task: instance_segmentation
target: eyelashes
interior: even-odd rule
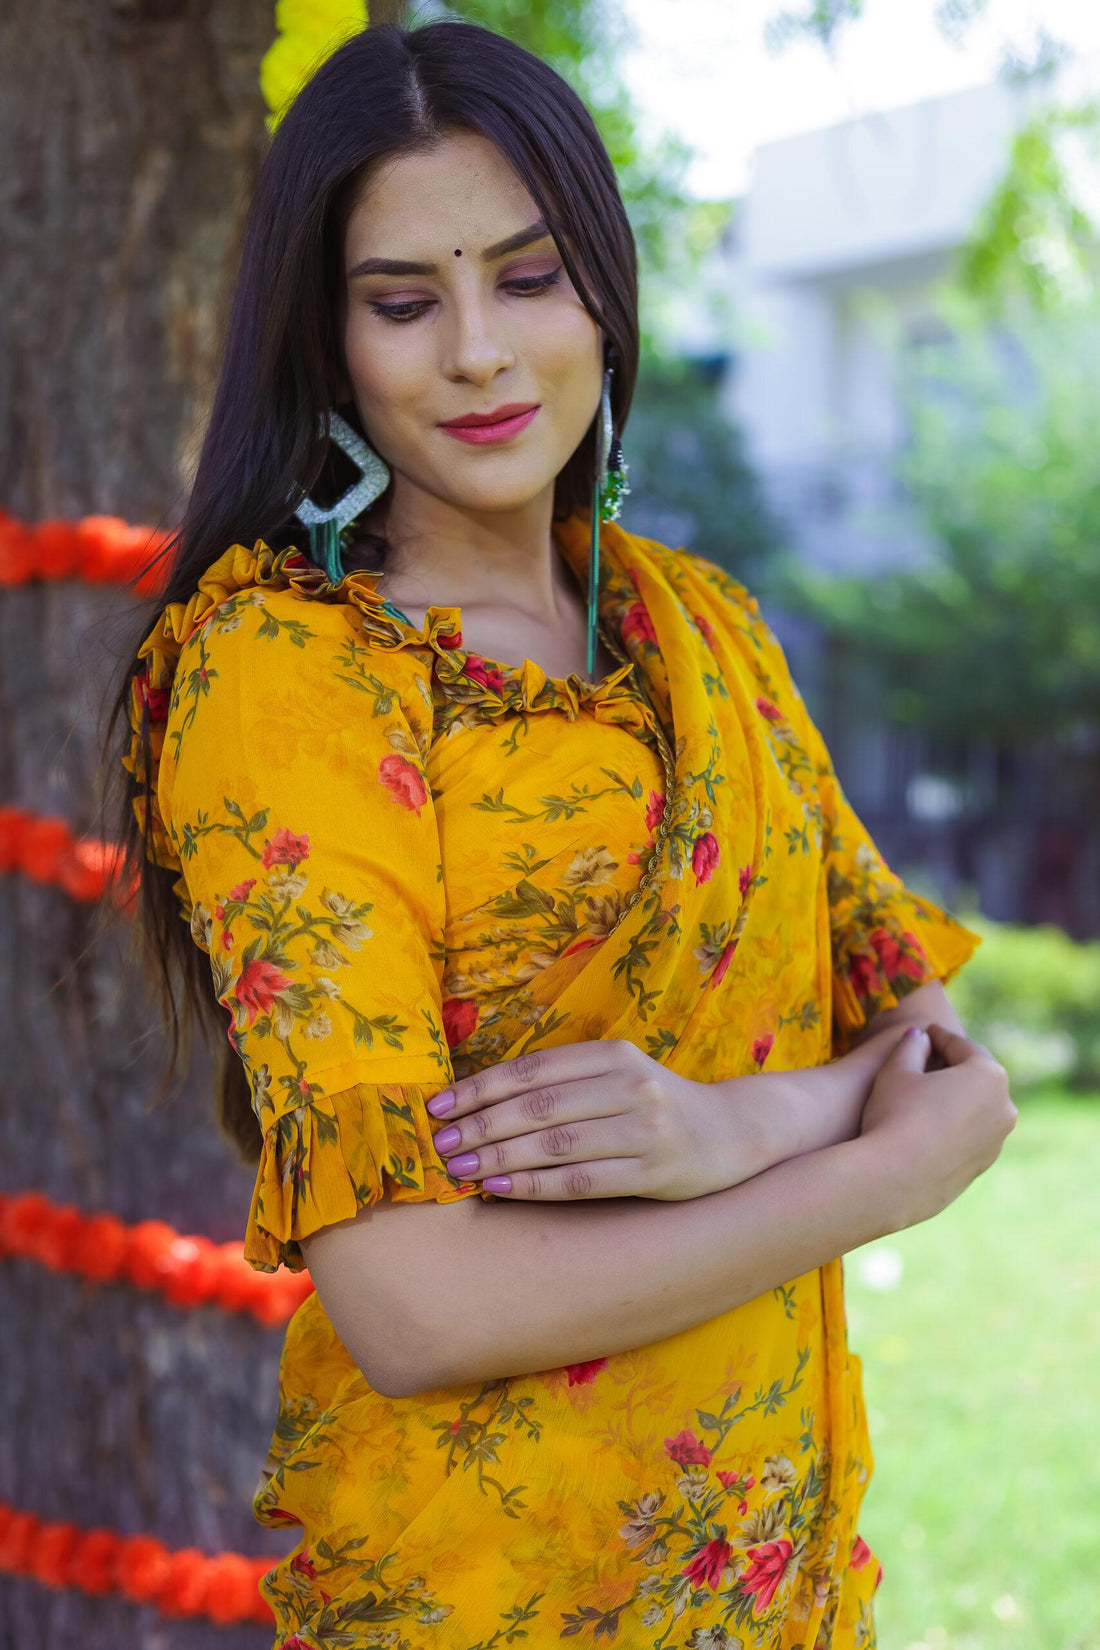
[[[386,304],[368,300],[368,306],[373,313],[394,323],[401,324],[416,320],[431,307],[432,300],[416,300],[395,304]],[[560,282],[564,267],[560,266],[547,274],[525,277],[521,277],[502,283],[503,289],[521,296],[537,297],[549,291]]]

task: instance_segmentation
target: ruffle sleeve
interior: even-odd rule
[[[425,764],[432,733],[432,700],[425,662],[409,649],[378,656],[351,628],[344,607],[304,599],[291,590],[249,587],[220,601],[180,648],[160,751],[156,801],[164,835],[181,869],[181,899],[193,940],[209,956],[213,993],[227,1012],[227,1037],[244,1065],[264,1141],[243,1245],[255,1270],[303,1269],[300,1238],[379,1200],[387,1183],[395,1201],[451,1201],[485,1193],[477,1182],[454,1182],[435,1150],[426,1102],[454,1080],[442,1006],[445,894],[439,831]]]
[[[822,846],[831,949],[834,1053],[847,1052],[854,1035],[878,1014],[897,1006],[909,993],[934,979],[947,984],[981,944],[980,936],[957,921],[950,913],[913,891],[888,867],[871,835],[847,799],[823,739],[799,697],[807,747],[814,769],[821,808]]]
[[[393,1202],[452,1202],[472,1195],[475,1187],[458,1183],[447,1173],[434,1149],[426,1102],[441,1090],[439,1084],[359,1083],[281,1115],[266,1131],[246,1231],[243,1254],[255,1270],[274,1271],[282,1263],[295,1272],[305,1268],[299,1240],[326,1225],[349,1219],[381,1198],[385,1174]]]

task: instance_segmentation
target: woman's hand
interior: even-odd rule
[[[933,1023],[926,1034],[915,1026],[885,1062],[864,1108],[860,1138],[873,1150],[874,1173],[889,1187],[892,1227],[897,1231],[937,1215],[996,1160],[1019,1115],[1010,1097],[1007,1073],[986,1047],[965,1036]]]
[[[452,1085],[456,1103],[435,1135],[436,1147],[456,1182],[480,1180],[488,1191],[525,1200],[576,1200],[635,1196],[674,1201],[692,1199],[734,1184],[762,1170],[757,1119],[736,1103],[727,1085],[694,1081],[675,1075],[627,1040],[593,1040],[537,1051],[491,1066]]]
[[[849,1054],[824,1067],[753,1075],[711,1083],[688,1080],[671,1072],[626,1040],[593,1040],[535,1052],[489,1067],[452,1085],[455,1102],[435,1136],[436,1148],[456,1182],[479,1180],[489,1192],[527,1200],[568,1200],[636,1196],[680,1202],[735,1185],[788,1158],[858,1135],[863,1106],[881,1066],[904,1030],[895,1026],[872,1036]]]

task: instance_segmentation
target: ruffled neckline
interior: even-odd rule
[[[187,601],[167,604],[138,649],[139,668],[132,677],[129,713],[131,740],[122,762],[141,786],[148,776],[151,786],[151,859],[179,867],[178,853],[164,829],[156,799],[157,776],[178,659],[184,646],[225,602],[252,588],[292,589],[304,598],[348,605],[362,634],[376,646],[393,649],[409,648],[429,657],[434,697],[455,706],[451,718],[462,716],[467,706],[494,720],[520,712],[558,711],[574,721],[582,712],[657,742],[657,720],[635,674],[644,629],[622,623],[639,602],[628,559],[633,540],[611,523],[602,529],[598,610],[607,632],[631,659],[594,684],[574,672],[564,678],[549,677],[530,659],[517,666],[491,661],[461,646],[461,608],[434,604],[418,627],[376,589],[380,573],[351,569],[335,583],[295,545],[276,552],[260,538],[251,547],[235,542],[205,570]],[[589,523],[576,515],[554,525],[555,541],[584,590],[588,588]],[[150,739],[151,774],[144,772],[143,735]],[[144,799],[134,798],[134,812],[144,828]]]
[[[478,705],[493,715],[522,711],[562,711],[572,720],[586,710],[600,719],[640,727],[652,727],[652,714],[637,692],[633,658],[592,683],[578,673],[552,677],[530,658],[517,665],[490,659],[462,646],[462,610],[458,604],[430,604],[418,625],[377,589],[381,571],[350,570],[335,585],[311,561],[299,569],[300,552],[284,552],[277,560],[289,571],[291,586],[345,599],[356,611],[359,626],[375,645],[392,650],[411,648],[432,654],[432,675],[443,695],[456,703]],[[555,524],[555,542],[575,577],[587,584],[588,524],[572,517],[569,522]],[[601,539],[600,618],[614,636],[621,609],[613,594],[617,571],[610,563],[605,534]],[[628,600],[637,598],[632,587]]]

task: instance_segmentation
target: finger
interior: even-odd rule
[[[584,1162],[551,1168],[519,1171],[508,1177],[510,1190],[493,1186],[494,1195],[513,1200],[546,1202],[588,1200],[637,1195],[633,1188],[637,1169],[636,1160],[628,1158],[603,1159],[597,1163]]]
[[[538,1133],[529,1133],[481,1146],[474,1152],[466,1151],[450,1156],[446,1164],[447,1172],[460,1180],[480,1180],[490,1176],[556,1167],[564,1163],[586,1162],[592,1165],[606,1159],[624,1158],[634,1162],[633,1185],[639,1183],[645,1171],[641,1161],[646,1145],[644,1138],[632,1139],[631,1119],[626,1114],[575,1123],[562,1124]]]
[[[427,1104],[432,1117],[445,1117],[450,1121],[534,1087],[543,1087],[601,1073],[625,1057],[624,1051],[635,1047],[622,1040],[596,1039],[547,1049],[535,1050],[485,1068],[453,1083],[450,1089]],[[439,1105],[447,1093],[453,1097],[454,1105],[444,1108]]]
[[[921,1072],[925,1070],[930,1048],[928,1036],[921,1026],[909,1025],[903,1032],[883,1063],[881,1070],[896,1069]]]
[[[952,1066],[974,1059],[983,1059],[997,1064],[995,1057],[985,1045],[961,1033],[953,1031],[934,1022],[929,1025],[928,1029],[933,1048]]]
[[[595,1081],[577,1081],[530,1089],[511,1098],[485,1103],[480,1109],[470,1110],[456,1121],[450,1113],[433,1132],[436,1149],[444,1156],[483,1149],[492,1143],[529,1135],[564,1124],[610,1114],[612,1089],[605,1074]]]

